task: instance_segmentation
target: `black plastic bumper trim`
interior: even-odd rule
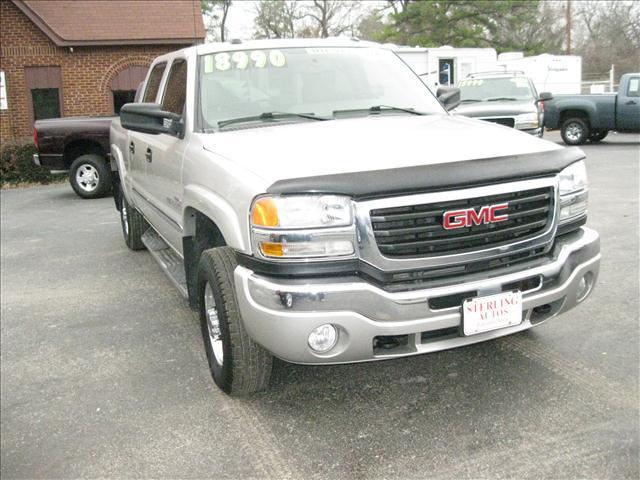
[[[54,170],[63,170],[68,169],[68,166],[66,165],[62,154],[43,154],[39,153],[40,165],[41,167],[48,168]]]

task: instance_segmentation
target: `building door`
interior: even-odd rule
[[[445,86],[454,85],[455,81],[454,58],[439,58],[439,84]]]
[[[27,100],[30,126],[32,126],[35,120],[51,118],[57,118],[62,116],[62,97],[61,93],[62,87],[60,66],[47,66],[45,67],[25,67],[25,81],[27,89]]]
[[[148,68],[141,66],[131,66],[119,72],[112,80],[110,87],[113,99],[113,111],[118,116],[121,106],[127,103],[134,102],[136,91],[139,85],[145,78]]]

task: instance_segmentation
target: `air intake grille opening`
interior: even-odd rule
[[[552,186],[537,189],[450,201],[370,210],[370,217],[378,248],[383,255],[392,258],[438,256],[477,250],[490,247],[504,245],[529,238],[545,230],[553,219],[554,193]],[[447,230],[443,226],[443,216],[446,211],[474,209],[478,212],[482,206],[507,203],[509,207],[499,213],[508,215],[508,220]]]
[[[515,118],[505,117],[503,118],[487,118],[481,119],[488,122],[495,123],[513,128],[515,124]]]

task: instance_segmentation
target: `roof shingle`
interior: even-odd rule
[[[198,43],[204,39],[205,33],[200,7],[200,0],[12,0],[15,4],[59,46],[127,44],[169,44],[178,43],[185,44]]]

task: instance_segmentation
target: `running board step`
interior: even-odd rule
[[[186,299],[188,294],[183,260],[158,234],[153,228],[149,228],[141,237],[142,241],[148,250],[174,285]]]

